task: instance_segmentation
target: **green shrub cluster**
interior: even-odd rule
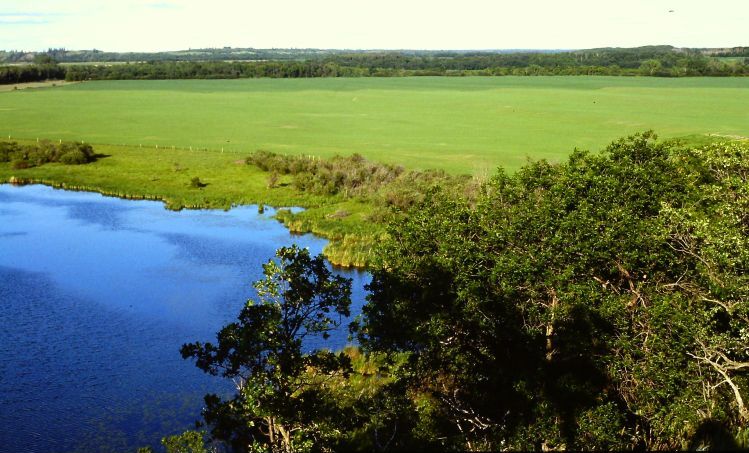
[[[0,143],[0,162],[11,162],[13,169],[21,169],[44,165],[44,164],[56,162],[68,165],[78,165],[92,162],[97,158],[91,145],[82,143],[68,142],[55,143],[48,141],[44,141],[30,145],[13,142],[4,141]]]
[[[406,171],[402,166],[369,161],[357,153],[347,156],[337,156],[330,159],[321,159],[310,156],[296,156],[282,155],[266,151],[257,151],[246,159],[247,163],[271,173],[275,187],[277,178],[273,175],[291,175],[291,186],[300,191],[325,196],[340,195],[345,198],[361,198],[372,202],[378,207],[396,208],[403,211],[423,200],[424,194],[437,185],[465,190],[470,185],[466,184],[470,177],[466,175],[452,176],[441,170]]]
[[[324,195],[334,195],[340,193],[347,195],[365,195],[393,181],[405,172],[404,168],[400,166],[370,162],[357,153],[346,157],[337,156],[331,159],[323,160],[309,156],[295,156],[281,155],[265,151],[259,151],[247,158],[247,163],[252,164],[263,170],[294,176],[292,185],[299,190]]]

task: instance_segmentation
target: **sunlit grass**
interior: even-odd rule
[[[88,82],[66,87],[0,93],[0,137],[48,138],[109,144],[205,148],[244,155],[259,149],[284,153],[324,156],[359,153],[370,159],[402,164],[412,168],[440,168],[457,173],[490,174],[498,165],[514,171],[530,157],[561,161],[575,148],[598,150],[615,138],[652,128],[664,138],[703,133],[749,136],[749,78],[692,78],[574,77],[414,77],[408,78],[113,81]]]

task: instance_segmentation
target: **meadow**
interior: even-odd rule
[[[749,78],[572,77],[446,77],[203,80],[102,81],[42,89],[30,89],[0,93],[0,138],[82,140],[96,144],[121,144],[147,148],[206,148],[242,157],[255,150],[326,157],[359,153],[370,159],[401,164],[411,168],[439,168],[455,173],[490,174],[498,165],[514,171],[530,157],[560,161],[575,148],[598,150],[617,137],[652,128],[663,138],[705,134],[749,136]]]

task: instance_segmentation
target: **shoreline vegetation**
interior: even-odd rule
[[[0,181],[13,184],[42,184],[61,189],[94,192],[125,199],[162,201],[167,209],[227,209],[239,205],[257,205],[260,211],[266,205],[280,207],[274,217],[295,234],[311,233],[329,240],[324,250],[325,256],[334,266],[364,268],[371,262],[373,245],[384,239],[385,225],[416,203],[421,202],[428,191],[437,185],[467,192],[476,186],[469,183],[477,180],[467,175],[455,176],[436,170],[427,171],[407,170],[399,166],[371,162],[358,155],[321,160],[305,156],[284,156],[267,152],[257,152],[245,159],[237,159],[237,153],[201,152],[179,149],[169,149],[159,154],[149,154],[143,148],[96,144],[95,150],[88,144],[64,142],[57,143],[43,140],[39,142],[27,141],[0,142]],[[85,149],[92,159],[75,166],[36,158],[33,152],[59,149]],[[304,211],[292,213],[288,206],[304,207]]]

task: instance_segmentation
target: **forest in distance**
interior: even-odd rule
[[[370,268],[373,278],[362,317],[349,327],[361,346],[340,351],[302,351],[304,337],[326,335],[348,311],[350,283],[329,273],[320,258],[294,247],[281,249],[264,268],[265,278],[257,282],[258,300],[249,300],[237,318],[218,333],[216,343],[187,343],[180,352],[205,372],[242,383],[231,398],[206,395],[203,429],[163,439],[167,451],[210,451],[227,444],[235,451],[370,451],[637,450],[735,449],[749,446],[749,411],[744,400],[749,360],[746,344],[749,327],[749,145],[744,142],[722,142],[696,147],[661,141],[648,132],[617,140],[600,153],[576,151],[565,162],[532,161],[512,175],[499,170],[479,190],[466,193],[436,186],[388,227],[388,236],[375,246],[376,258]]]
[[[20,83],[53,79],[73,81],[94,80],[169,79],[224,79],[247,78],[366,77],[438,76],[575,75],[648,76],[664,77],[749,76],[749,56],[745,48],[725,49],[677,49],[670,46],[648,46],[635,48],[545,52],[541,51],[475,52],[397,51],[368,52],[332,51],[269,51],[247,61],[246,57],[223,59],[217,58],[226,54],[219,52],[197,53],[201,58],[193,58],[194,53],[144,54],[133,60],[127,54],[107,54],[105,59],[93,62],[69,57],[70,52],[52,49],[38,53],[0,52],[0,76],[0,84]],[[10,64],[21,59],[28,64]],[[74,61],[78,64],[57,64]]]

